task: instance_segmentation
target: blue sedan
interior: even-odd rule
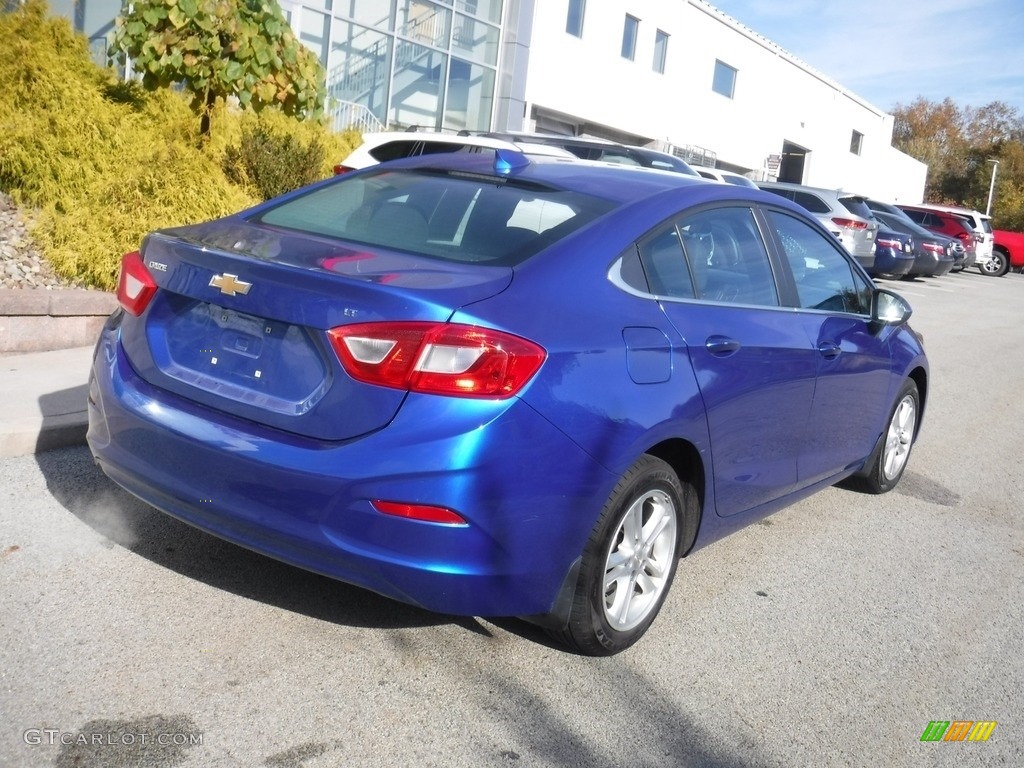
[[[833,237],[801,208],[771,193],[660,172],[501,152],[494,155],[434,155],[388,163],[319,183],[222,220],[154,232],[123,259],[116,310],[100,335],[90,381],[88,442],[107,476],[151,505],[208,532],[274,558],[440,613],[527,618],[582,654],[613,655],[637,641],[656,618],[683,555],[836,482],[878,494],[898,484],[918,432],[929,387],[929,367],[904,299],[875,285]]]

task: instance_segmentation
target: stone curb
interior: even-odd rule
[[[79,289],[57,289],[28,288],[24,289],[0,289],[0,356],[23,354],[88,346],[94,343],[107,317],[118,306],[115,295],[107,292]]]

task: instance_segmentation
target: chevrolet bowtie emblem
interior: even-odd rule
[[[238,279],[238,276],[225,273],[211,278],[209,285],[217,288],[225,295],[232,296],[239,294],[246,295],[252,286],[252,283],[246,282]]]

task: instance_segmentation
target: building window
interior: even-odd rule
[[[717,59],[715,64],[712,88],[715,92],[732,99],[734,95],[737,70]]]
[[[656,31],[653,62],[653,70],[659,73],[664,73],[667,54],[667,47],[669,39],[669,35],[660,29]]]
[[[585,7],[585,0],[569,0],[566,28],[566,32],[577,37],[582,37]]]
[[[851,138],[850,149],[851,153],[859,156],[861,154],[864,135],[853,129]]]
[[[634,61],[639,20],[627,14],[625,18],[621,52],[622,57]]]

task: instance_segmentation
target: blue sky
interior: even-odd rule
[[[772,41],[863,98],[888,112],[898,103],[909,104],[919,95],[936,102],[949,97],[959,106],[981,107],[994,101],[1004,101],[1024,117],[1024,0],[860,0],[854,3],[831,0],[708,0],[712,5]]]

